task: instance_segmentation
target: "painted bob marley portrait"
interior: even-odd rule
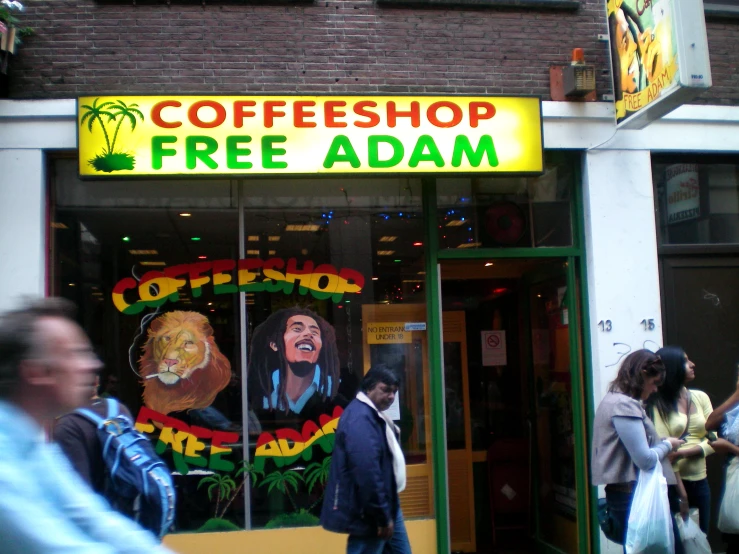
[[[276,311],[254,330],[249,371],[250,382],[257,388],[252,398],[255,404],[263,409],[299,414],[310,404],[322,404],[336,396],[339,385],[339,360],[334,329],[327,321],[309,309],[294,307]]]
[[[231,364],[220,351],[213,338],[213,330],[206,316],[192,311],[172,311],[156,317],[149,326],[147,339],[142,348],[143,353],[139,361],[139,372],[143,380],[143,399],[146,406],[165,415],[172,412],[206,408],[211,405],[218,393],[229,384],[231,377]]]

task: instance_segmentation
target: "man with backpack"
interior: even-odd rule
[[[75,410],[59,418],[54,425],[52,433],[53,440],[58,444],[82,479],[96,492],[104,495],[105,490],[106,470],[102,446],[98,437],[97,429],[93,422]],[[86,403],[85,408],[90,410],[104,418],[107,411],[107,404],[104,398],[98,395],[99,386],[96,380],[95,395]],[[129,410],[113,398],[119,407],[119,411],[126,417],[132,419]]]
[[[57,420],[53,430],[53,439],[61,448],[79,474],[94,491],[106,498],[113,508],[134,520],[161,538],[173,523],[175,508],[175,492],[170,473],[166,465],[158,456],[149,440],[136,430],[129,410],[113,397],[102,398],[96,394],[88,404],[69,413]]]
[[[160,545],[156,537],[129,519],[112,510],[108,504],[94,493],[75,472],[58,446],[45,440],[44,427],[56,417],[84,404],[92,395],[95,377],[101,366],[86,335],[73,319],[74,306],[62,299],[50,298],[29,303],[23,308],[0,315],[0,492],[0,533],[3,554],[167,554],[171,552]]]

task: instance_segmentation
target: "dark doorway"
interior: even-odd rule
[[[666,256],[661,259],[663,308],[666,345],[672,344],[682,346],[696,365],[696,378],[691,387],[705,391],[709,396],[714,407],[723,402],[735,388],[737,379],[737,364],[739,360],[739,259],[733,256]],[[712,494],[712,527],[709,537],[714,549],[723,547],[721,536],[715,526],[723,483],[723,470],[724,456],[718,454],[707,457],[707,471]]]

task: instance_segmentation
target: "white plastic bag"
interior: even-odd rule
[[[677,523],[681,538],[685,554],[711,554],[711,548],[706,536],[692,518],[689,517],[687,521],[678,516]]]
[[[640,471],[629,515],[625,546],[626,554],[674,554],[674,539],[671,515],[669,505],[666,480],[664,476],[661,463],[657,463],[653,470]]]
[[[739,534],[739,457],[734,457],[730,463],[726,472],[726,479],[724,487],[724,493],[719,512],[718,523],[719,530],[725,533],[734,534]]]

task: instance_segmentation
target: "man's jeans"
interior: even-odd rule
[[[399,508],[394,523],[394,533],[388,541],[377,537],[371,537],[349,536],[347,544],[347,554],[411,554],[411,550],[402,512]]]

